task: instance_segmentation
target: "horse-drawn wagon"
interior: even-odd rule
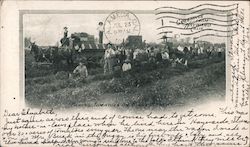
[[[99,64],[99,63],[103,57],[105,50],[105,46],[102,44],[97,44],[93,35],[90,35],[84,32],[80,32],[82,33],[74,33],[69,37],[64,37],[60,40],[61,44],[60,46],[51,46],[43,47],[39,46],[34,43],[31,43],[31,53],[33,53],[36,62],[50,62],[56,64],[65,61],[68,63],[66,64],[72,65],[84,60],[88,61],[88,63],[95,64],[93,63]]]

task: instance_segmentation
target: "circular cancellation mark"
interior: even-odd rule
[[[116,44],[120,44],[124,41],[126,40],[129,35],[139,35],[141,27],[140,24],[138,17],[133,13],[127,10],[119,10],[111,13],[106,19],[104,23],[104,32],[106,37],[109,41],[111,43]]]

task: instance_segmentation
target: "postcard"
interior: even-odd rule
[[[0,146],[6,147],[21,146],[47,147],[108,146],[233,146],[241,147],[249,145],[249,40],[249,1],[59,1],[14,1],[2,1],[1,6],[0,76],[1,80],[0,95],[1,121]]]

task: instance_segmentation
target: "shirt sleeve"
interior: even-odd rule
[[[73,73],[77,73],[79,70],[79,66],[78,66],[74,69]]]

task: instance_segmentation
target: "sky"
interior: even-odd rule
[[[35,41],[39,45],[45,46],[48,45],[56,45],[63,36],[63,29],[66,25],[69,31],[69,35],[75,32],[85,32],[91,35],[94,35],[97,39],[98,35],[98,31],[97,28],[100,21],[104,22],[109,15],[109,12],[104,14],[25,14],[23,17],[23,23],[24,37],[30,37],[31,41]],[[137,14],[135,13],[140,23],[140,34],[144,40],[148,43],[153,42],[158,43],[162,40],[158,39],[162,36],[158,36],[159,30],[156,29],[161,26],[160,20],[156,20],[156,17],[154,13],[144,13],[146,14],[139,13]],[[220,42],[224,42],[226,38],[205,37],[204,40],[208,40],[214,43]],[[105,36],[104,39],[104,44],[109,42]],[[175,34],[180,34],[177,30]]]
[[[110,14],[25,14],[23,18],[24,33],[24,37],[31,37],[31,41],[36,41],[37,44],[42,45],[55,45],[57,41],[61,39],[63,35],[63,29],[66,25],[68,28],[69,34],[76,32],[85,32],[98,38],[98,32],[97,28],[100,21],[105,22],[106,17]],[[139,14],[137,16],[140,22],[141,26],[140,35],[142,35],[144,40],[148,42],[159,42],[156,36],[157,36],[156,26],[154,22],[155,18],[154,14]],[[110,42],[105,37],[104,39],[104,43]]]

